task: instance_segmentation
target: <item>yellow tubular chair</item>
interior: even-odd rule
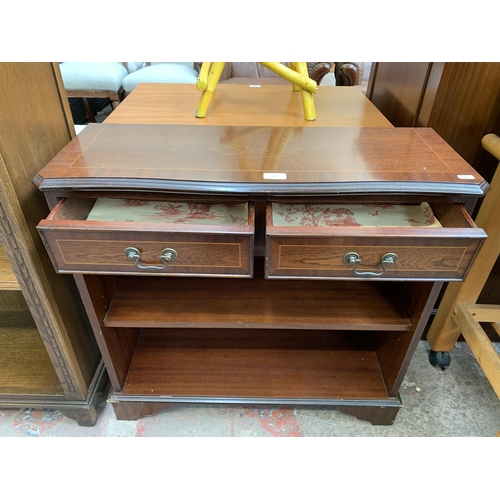
[[[497,217],[500,212],[500,163],[492,180],[490,191],[486,194],[475,221],[476,225],[484,229],[488,236],[473,264],[465,281],[450,283],[446,289],[434,320],[427,335],[427,339],[432,349],[429,356],[431,364],[445,368],[450,362],[449,353],[453,348],[460,334],[462,334],[497,395],[500,399],[500,356],[492,344],[480,323],[490,323],[498,334],[500,331],[500,305],[487,305],[475,304],[500,253],[500,224]],[[494,134],[487,134],[482,141],[482,146],[500,161],[500,138]]]
[[[279,62],[261,62],[260,64],[292,84],[293,91],[300,91],[302,95],[302,100],[305,119],[311,121],[316,120],[316,114],[314,105],[313,94],[316,93],[318,85],[315,80],[309,77],[307,63],[303,62],[296,62],[290,63],[290,68]],[[225,62],[203,62],[200,71],[197,81],[197,87],[202,93],[195,116],[199,118],[205,117],[212,97],[225,66]]]

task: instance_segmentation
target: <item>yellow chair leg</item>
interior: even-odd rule
[[[317,90],[317,85],[315,81],[309,77],[306,62],[298,62],[290,63],[290,68],[278,62],[261,62],[260,64],[274,72],[279,76],[291,82],[294,91],[300,90],[301,94],[305,119],[309,121],[316,121],[316,116],[313,95]],[[205,117],[214,92],[225,66],[225,62],[212,62],[214,63],[203,62],[196,84],[197,89],[202,92],[195,115],[196,117],[201,118]]]
[[[201,118],[205,117],[213,94],[215,90],[225,65],[225,62],[213,62],[208,73],[208,80],[206,89],[202,93],[195,115],[196,117]]]
[[[302,89],[298,85],[292,82],[292,88],[294,92],[300,91]],[[290,62],[290,67],[293,71],[297,71],[297,69],[296,62]]]
[[[302,100],[304,112],[304,116],[307,121],[312,121],[316,120],[316,115],[314,101],[312,93],[304,88],[301,89]],[[305,62],[297,62],[297,71],[303,75],[308,75],[307,66]]]
[[[203,91],[207,88],[208,82],[208,76],[211,65],[211,63],[209,62],[203,62],[201,68],[199,76],[198,75],[196,86],[199,91]]]
[[[297,66],[297,72],[280,63],[276,62],[260,62],[260,64],[274,72],[283,78],[313,93],[317,92],[317,83],[308,76],[307,67],[306,63],[295,63]],[[300,65],[305,65],[305,73],[299,70]]]

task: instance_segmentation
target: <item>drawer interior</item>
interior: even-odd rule
[[[159,201],[126,199],[108,198],[98,198],[88,215],[87,220],[123,222],[131,221],[136,222],[198,224],[212,224],[235,225],[248,223],[248,203],[223,204],[207,203],[193,203],[163,200]]]
[[[416,229],[447,228],[472,228],[476,227],[466,210],[460,205],[452,203],[436,203],[390,204],[376,203],[354,204],[328,204],[322,203],[314,204],[280,203],[273,202],[268,204],[268,226],[285,230],[293,228],[372,228],[412,228]]]
[[[273,226],[297,227],[301,226],[312,227],[397,227],[443,227],[435,216],[431,206],[425,202],[418,204],[385,204],[379,203],[351,204],[316,204],[310,203],[304,204],[272,203],[272,218]]]
[[[119,198],[84,198],[73,197],[62,200],[49,216],[47,220],[65,220],[103,222],[122,222],[145,223],[213,225],[225,225],[232,226],[250,224],[250,211],[249,203],[199,203],[163,200],[151,200]]]

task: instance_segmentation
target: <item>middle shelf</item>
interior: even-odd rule
[[[400,298],[400,290],[397,283],[361,281],[283,280],[267,280],[259,273],[251,279],[237,278],[193,278],[183,279],[175,277],[121,277],[104,320],[106,327],[167,328],[267,328],[345,330],[408,331],[412,325]]]

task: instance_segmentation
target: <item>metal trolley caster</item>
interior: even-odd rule
[[[449,352],[438,352],[431,350],[429,353],[429,361],[431,365],[435,367],[440,367],[443,371],[449,366],[451,361],[451,357]]]

